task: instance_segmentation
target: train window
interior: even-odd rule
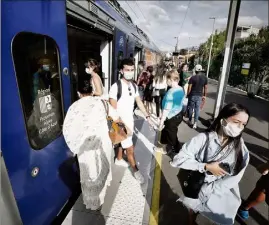
[[[57,46],[55,42],[52,38],[43,35],[25,32],[22,32],[15,36],[12,43],[12,49],[13,59],[20,97],[23,110],[28,137],[31,147],[36,150],[42,149],[58,137],[61,133],[63,121],[61,82],[59,59],[59,54]]]
[[[123,51],[119,51],[117,56],[118,66],[118,70],[120,70],[121,63],[123,59]]]

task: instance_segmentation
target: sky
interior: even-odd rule
[[[175,37],[178,37],[178,49],[194,46],[198,46],[202,43],[205,42],[212,32],[213,22],[209,17],[216,17],[215,29],[219,30],[223,30],[226,28],[229,9],[230,1],[147,1],[135,1],[118,1],[123,9],[129,14],[135,24],[143,30],[154,42],[162,51],[174,51],[176,43]],[[259,27],[268,25],[268,13],[269,9],[268,5],[268,1],[252,1],[246,0],[241,2],[241,6],[239,16],[238,25],[247,26]]]

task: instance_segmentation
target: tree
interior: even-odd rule
[[[180,49],[180,50],[179,54],[182,55],[187,55],[188,50],[186,49]]]
[[[262,83],[268,80],[269,74],[269,26],[260,29],[259,34],[257,35],[251,35],[247,38],[243,40],[236,41],[234,49],[231,67],[228,81],[230,85],[237,86],[244,86],[247,80],[254,80],[260,83]],[[211,62],[209,77],[218,78],[220,73],[220,68],[223,63],[224,46],[226,35],[226,31],[216,32],[214,36],[214,44],[212,50],[212,64]],[[209,37],[207,41],[203,43],[199,46],[199,61],[204,67],[207,66],[209,51],[208,47],[211,41],[211,37]],[[247,78],[241,74],[241,68],[243,63],[251,63],[250,73]]]
[[[195,65],[194,66],[195,62],[195,55],[192,55],[189,59],[189,70],[193,70]]]

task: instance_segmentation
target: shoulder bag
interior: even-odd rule
[[[128,135],[128,132],[126,127],[124,123],[120,121],[121,122],[115,122],[109,114],[109,107],[107,102],[103,100],[102,101],[102,102],[105,108],[106,113],[107,125],[108,123],[109,136],[111,140],[113,145],[119,144],[121,142],[126,139],[127,139]]]
[[[182,189],[183,192],[185,196],[186,197],[194,199],[197,199],[202,186],[204,183],[205,177],[205,173],[201,173],[198,171],[188,170],[184,169],[180,169],[179,176],[180,182]],[[204,146],[202,147],[198,153],[198,157],[200,155],[203,149],[205,149],[204,154],[203,161],[201,162],[205,163],[207,159],[208,150],[209,142],[209,135],[206,131],[206,142]]]

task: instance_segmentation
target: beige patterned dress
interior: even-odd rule
[[[105,109],[100,97],[92,97],[88,96],[82,98],[71,105],[66,115],[63,127],[63,134],[66,142],[71,151],[78,156],[83,201],[87,209],[96,210],[103,204],[107,188],[112,180],[111,165],[112,158],[114,157],[114,150],[110,139],[108,135],[108,129]],[[114,120],[118,119],[116,111],[109,105],[109,114]]]

